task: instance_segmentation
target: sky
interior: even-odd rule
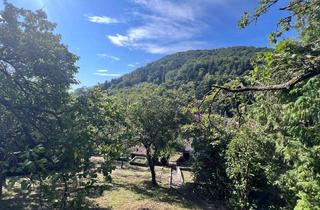
[[[8,0],[16,6],[33,10],[42,9],[47,13],[50,21],[57,23],[56,33],[62,34],[62,42],[68,46],[69,50],[80,57],[78,62],[79,72],[75,77],[80,83],[73,88],[84,86],[92,86],[123,75],[162,57],[175,52],[198,49],[209,49],[233,46],[248,46],[269,47],[268,34],[276,28],[276,22],[281,14],[275,9],[263,17],[257,22],[242,30],[238,28],[237,24],[244,11],[253,11],[257,4],[258,0]],[[4,8],[0,2],[0,9]]]

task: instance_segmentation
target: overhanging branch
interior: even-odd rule
[[[201,107],[206,99],[207,96],[217,89],[218,89],[213,96],[213,98],[209,106],[209,119],[210,119],[212,104],[217,96],[220,92],[222,90],[232,93],[238,93],[254,91],[261,91],[259,92],[266,91],[274,91],[289,90],[293,88],[294,86],[303,81],[305,81],[316,76],[320,75],[320,69],[310,71],[293,78],[290,80],[284,83],[266,86],[263,85],[255,86],[248,87],[242,86],[238,88],[231,88],[223,86],[215,85],[212,86],[212,90],[205,94],[204,98],[203,99],[198,107],[198,111]],[[216,126],[212,126],[215,128],[219,131]]]
[[[284,83],[274,85],[264,86],[241,87],[239,88],[230,88],[223,86],[213,85],[212,87],[224,90],[228,92],[232,92],[235,93],[239,92],[258,91],[271,91],[288,90],[292,89],[295,85],[301,82],[309,79],[318,75],[320,75],[320,69],[318,70],[310,71],[296,77]]]

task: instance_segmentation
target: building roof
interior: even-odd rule
[[[145,149],[144,145],[140,144],[135,146],[134,145],[133,150],[130,154],[135,155],[142,156],[146,156],[146,147]]]

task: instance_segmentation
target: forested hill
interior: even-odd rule
[[[162,84],[171,87],[188,87],[193,91],[197,98],[201,98],[211,87],[212,84],[217,83],[221,83],[227,80],[243,74],[251,68],[250,61],[256,54],[257,52],[266,51],[266,48],[244,47],[228,47],[230,48],[225,48],[209,50],[194,50],[185,52],[181,52],[167,56],[157,61],[151,63],[119,78],[107,82],[103,85],[105,89],[118,89],[131,87],[138,84],[146,82],[159,85]]]

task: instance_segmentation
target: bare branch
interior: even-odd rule
[[[301,82],[309,79],[318,75],[320,75],[320,69],[317,70],[311,71],[310,71],[296,77],[284,83],[280,84],[265,86],[258,86],[246,87],[234,88],[230,88],[223,86],[213,85],[214,88],[218,88],[224,90],[228,92],[232,92],[234,93],[239,92],[258,91],[271,91],[288,90],[292,89],[295,85]]]
[[[213,85],[213,89],[207,93],[205,95],[203,99],[198,107],[199,113],[200,109],[209,94],[210,95],[214,90],[219,89],[215,93],[210,103],[209,108],[209,124],[221,134],[222,134],[221,130],[211,122],[210,117],[211,113],[212,105],[215,99],[221,91],[222,90],[223,90],[230,93],[237,93],[255,91],[275,91],[288,90],[292,89],[295,85],[301,82],[309,79],[316,76],[320,75],[320,69],[310,71],[300,75],[284,83],[280,84],[266,86],[260,85],[258,86],[246,87],[242,85],[237,88],[231,88],[223,86]]]

